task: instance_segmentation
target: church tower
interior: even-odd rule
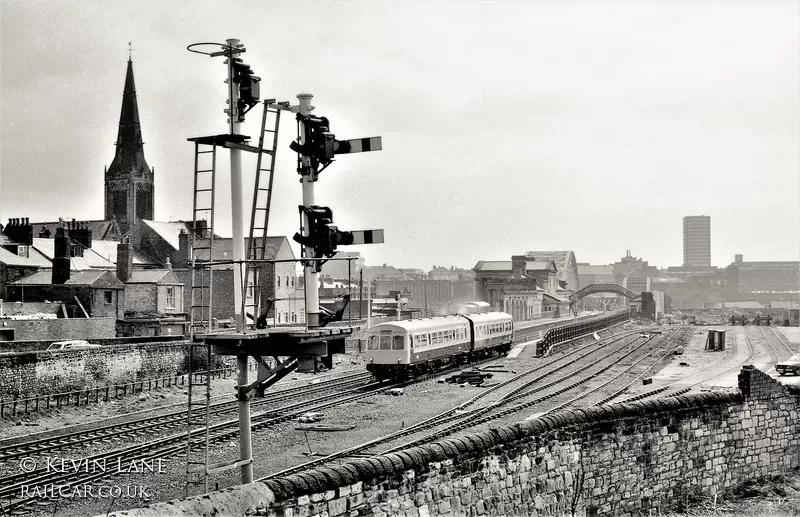
[[[154,215],[154,170],[149,167],[144,156],[143,145],[134,80],[132,61],[129,57],[121,111],[115,156],[111,164],[105,171],[105,220],[115,219],[122,233],[129,231],[137,222],[143,219],[152,220]]]

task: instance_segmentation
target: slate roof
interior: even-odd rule
[[[556,294],[555,294],[547,292],[543,293],[545,297],[550,298],[560,303],[570,303],[570,300]]]
[[[179,236],[182,230],[190,233],[192,222],[177,221],[175,222],[166,222],[147,220],[142,220],[140,221],[157,234],[175,250],[179,250]]]
[[[112,263],[116,264],[117,260],[117,246],[120,242],[109,240],[93,240],[91,249],[98,254]],[[159,266],[160,264],[152,259],[150,256],[134,249],[133,254],[133,262],[134,266]]]
[[[114,270],[117,266],[90,248],[84,248],[84,257],[70,257],[70,269],[77,271],[92,269],[97,268]],[[55,239],[41,238],[34,237],[33,242],[33,246],[46,257],[52,261],[55,251]]]
[[[479,261],[473,269],[476,271],[503,271],[512,272],[512,261]],[[530,260],[532,261],[526,261],[526,271],[538,271],[547,270],[552,262],[548,261]]]
[[[529,251],[524,254],[528,258],[532,258],[538,261],[542,261],[553,260],[556,266],[559,271],[565,269],[565,265],[569,257],[574,252],[567,250],[563,251]]]
[[[119,226],[115,220],[93,220],[89,221],[79,221],[85,223],[92,232],[92,239],[105,240],[119,240],[121,236]],[[57,221],[53,222],[34,222],[30,223],[33,228],[34,237],[38,237],[44,226],[51,232],[50,239],[55,238],[56,229],[62,226],[65,221]]]
[[[0,263],[11,266],[26,267],[44,267],[48,268],[52,266],[51,261],[44,255],[33,247],[29,247],[29,257],[22,257],[5,249],[5,248],[0,247]]]
[[[117,278],[113,272],[106,270],[88,270],[74,272],[70,274],[70,278],[62,285],[86,285],[97,288],[109,288],[124,289],[124,284]],[[9,284],[11,285],[52,285],[52,270],[42,270]]]
[[[130,278],[127,283],[149,283],[177,285],[185,285],[171,269],[150,269],[148,270],[133,270]]]
[[[212,260],[220,260],[218,261],[232,260],[233,256],[232,251],[232,238],[215,238],[213,243],[212,256]],[[284,236],[268,236],[265,249],[265,260],[275,259],[281,247],[285,241],[288,247],[288,239]],[[209,254],[208,249],[201,249],[196,251],[196,258],[199,260],[208,260]],[[248,240],[246,237],[245,242],[245,251],[247,250]],[[207,241],[203,240],[200,245],[207,246]],[[261,238],[256,238],[259,243]],[[293,251],[291,256],[294,257]]]

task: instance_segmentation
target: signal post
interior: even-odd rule
[[[225,44],[201,43],[190,45],[188,50],[213,57],[223,56],[227,59],[228,109],[228,134],[189,138],[196,144],[195,173],[212,171],[197,170],[198,145],[229,148],[230,152],[232,221],[232,260],[215,260],[213,252],[213,228],[205,257],[198,259],[198,249],[192,248],[192,270],[231,266],[233,272],[235,331],[213,329],[210,298],[201,308],[207,308],[206,334],[197,334],[194,329],[199,326],[195,318],[194,283],[192,294],[192,343],[201,340],[207,346],[209,362],[212,354],[236,356],[238,369],[236,393],[239,404],[239,434],[240,456],[238,460],[212,466],[208,464],[208,408],[210,387],[206,387],[205,464],[199,468],[190,468],[189,456],[197,431],[190,423],[187,438],[187,496],[190,474],[202,474],[207,490],[209,475],[240,466],[242,483],[253,483],[250,401],[257,396],[263,396],[267,388],[296,369],[302,361],[315,365],[318,358],[331,369],[333,353],[344,353],[345,338],[353,332],[349,327],[324,328],[329,322],[341,319],[344,308],[333,315],[319,307],[318,284],[322,265],[336,254],[338,245],[383,243],[383,230],[342,231],[333,225],[332,210],[316,204],[314,187],[320,173],[332,163],[334,155],[381,150],[381,137],[337,141],[330,132],[327,118],[312,116],[311,94],[299,93],[297,106],[264,100],[265,122],[267,109],[291,111],[298,117],[299,136],[290,148],[298,153],[298,172],[301,176],[303,204],[299,208],[302,215],[302,229],[293,239],[302,245],[301,260],[304,266],[306,327],[255,328],[257,314],[252,315],[253,324],[251,329],[246,322],[244,288],[247,264],[258,266],[281,261],[252,259],[245,255],[245,235],[243,225],[242,151],[274,154],[278,149],[268,150],[248,145],[249,137],[240,134],[244,115],[259,102],[259,79],[238,56],[246,51],[238,39],[228,39]],[[197,198],[199,190],[211,190],[211,217],[213,222],[214,181],[209,189],[199,189],[195,178],[194,228],[197,229]],[[248,376],[247,359],[252,356],[259,364],[257,379],[251,382]],[[192,422],[192,398],[190,385],[188,421]],[[222,50],[208,52],[196,49],[209,45]],[[273,357],[277,364],[273,366],[267,363],[265,357]],[[254,203],[259,189],[256,183]],[[250,226],[256,226],[254,217]],[[264,233],[268,224],[264,221]]]
[[[306,318],[306,324],[308,328],[319,327],[319,272],[315,263],[306,261],[304,265],[304,287]],[[315,205],[315,194],[314,189],[317,178],[317,166],[313,165],[310,157],[299,154],[299,173],[301,174],[303,207],[310,207]],[[297,95],[298,102],[298,113],[303,116],[299,118],[299,142],[301,147],[309,144],[307,134],[309,129],[306,121],[315,107],[310,104],[314,96],[309,93],[301,93]],[[303,227],[303,237],[310,237],[310,220],[308,214],[302,213]],[[303,245],[303,256],[314,256],[314,247],[310,245]]]

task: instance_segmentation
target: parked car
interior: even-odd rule
[[[791,357],[787,360],[779,362],[775,366],[776,371],[782,376],[788,373],[792,373],[795,375],[800,375],[800,354],[796,354]]]
[[[48,346],[47,350],[65,350],[84,349],[99,348],[102,346],[97,344],[92,344],[85,340],[69,340],[63,341],[55,342]]]

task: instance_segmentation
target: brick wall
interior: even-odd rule
[[[159,311],[158,301],[157,284],[153,283],[127,283],[124,291],[125,301],[125,308],[126,312],[147,312],[154,313]]]
[[[68,351],[51,351],[0,353],[0,398],[6,399],[77,390],[102,385],[127,383],[145,379],[168,376],[184,372],[188,341],[104,346],[99,349],[92,349]]]
[[[739,374],[740,389],[565,411],[459,438],[447,439],[385,456],[369,458],[242,487],[236,487],[198,497],[152,505],[123,515],[161,516],[222,513],[234,515],[266,515],[292,517],[318,515],[374,516],[485,515],[555,516],[560,515],[623,516],[643,515],[681,509],[698,497],[720,494],[743,482],[800,468],[800,439],[799,392],[748,366]]]

